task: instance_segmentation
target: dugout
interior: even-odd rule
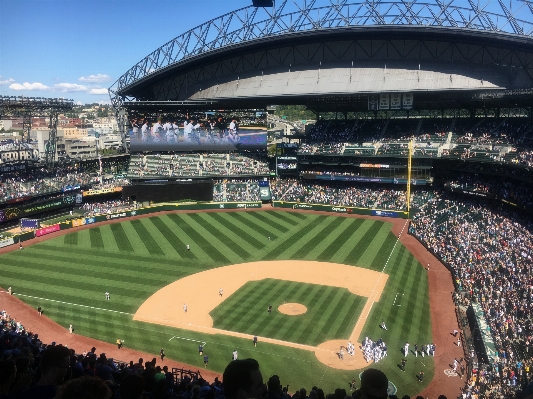
[[[122,199],[140,202],[150,201],[159,203],[184,200],[207,201],[213,201],[213,193],[214,185],[212,180],[169,181],[165,180],[153,180],[149,181],[135,182],[132,185],[124,186],[122,192]]]

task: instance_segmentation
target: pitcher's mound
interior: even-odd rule
[[[304,305],[296,303],[288,303],[281,305],[278,307],[278,311],[281,313],[288,315],[298,315],[303,314],[307,312],[307,308]]]

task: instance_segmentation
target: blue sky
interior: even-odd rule
[[[0,95],[18,95],[44,97],[60,97],[73,99],[82,103],[109,102],[107,90],[119,76],[148,54],[169,40],[202,23],[225,13],[252,4],[250,0],[33,0],[0,0]]]
[[[250,5],[252,0],[24,0],[0,0],[0,95],[7,95],[68,98],[83,103],[109,103],[107,89],[134,64],[171,39],[200,24],[227,12]],[[531,13],[523,2],[504,0],[505,5],[519,18],[525,18],[531,21]],[[497,0],[474,0],[480,8],[501,13]],[[455,0],[452,4],[468,6],[466,0]],[[310,0],[288,0],[294,6]],[[318,0],[316,4],[330,4],[330,0]]]

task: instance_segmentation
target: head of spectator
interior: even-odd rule
[[[35,375],[35,372],[32,367],[34,358],[27,356],[22,356],[15,359],[16,367],[16,379],[14,383],[11,388],[11,394],[13,395],[26,389],[29,387],[33,380]]]
[[[344,399],[346,395],[346,390],[341,388],[337,388],[336,390],[335,388],[335,393],[334,395],[335,399]]]
[[[58,389],[59,393],[54,399],[111,399],[112,392],[108,385],[100,378],[88,376],[84,376],[69,381]]]
[[[127,374],[121,379],[119,392],[121,399],[142,399],[145,385],[145,382],[142,376],[135,374]]]
[[[273,397],[279,396],[283,394],[281,383],[278,375],[272,375],[269,379],[267,383],[268,393],[269,391],[269,396],[275,396]]]
[[[70,351],[67,347],[60,345],[48,347],[42,354],[40,363],[41,377],[37,385],[54,385],[56,386],[62,383],[66,379],[70,377],[69,373],[70,363]]]
[[[388,386],[388,379],[385,374],[381,371],[376,369],[371,368],[364,371],[361,376],[361,388],[360,386],[361,399],[373,399],[388,398],[387,390]]]
[[[225,399],[236,399],[261,398],[262,396],[263,381],[258,362],[254,359],[248,359],[231,361],[226,368],[223,374],[223,379]]]

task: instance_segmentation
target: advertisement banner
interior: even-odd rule
[[[398,212],[392,211],[374,210],[372,210],[372,216],[378,216],[391,217],[395,218],[398,217]]]
[[[322,204],[316,204],[300,203],[280,201],[272,201],[272,207],[289,208],[295,209],[314,210],[332,212],[350,214],[381,216],[399,218],[408,218],[407,212],[399,211],[392,211],[372,210],[367,208],[363,208],[340,206],[333,206]]]
[[[379,97],[379,109],[382,110],[388,110],[390,105],[390,94],[388,93],[381,93]]]
[[[13,245],[14,243],[14,241],[13,237],[9,237],[11,238],[8,238],[0,240],[0,248],[7,247],[5,246]]]
[[[39,219],[27,219],[23,218],[22,220],[21,218],[21,223],[20,225],[21,229],[37,229],[40,227],[40,223]]]
[[[121,218],[132,216],[134,216],[138,213],[135,210],[134,211],[122,212],[121,213],[109,214],[105,215],[105,217],[107,220],[111,220]]]
[[[45,235],[58,231],[60,231],[60,226],[59,224],[55,224],[55,225],[50,226],[36,230],[35,231],[35,237],[39,237]]]
[[[96,222],[96,221],[95,217],[88,217],[90,218],[85,218],[85,224],[92,224]]]
[[[392,93],[390,96],[390,109],[394,110],[398,110],[401,109],[401,105],[402,103],[401,98],[401,94],[399,93]]]
[[[75,219],[71,220],[72,226],[73,227],[77,227],[85,225],[86,221],[86,219],[85,218],[81,218],[79,219]]]
[[[80,185],[78,184],[76,185],[68,185],[62,188],[62,191],[65,192],[76,190],[80,189]]]
[[[46,200],[36,203],[28,205],[23,205],[11,207],[5,209],[1,211],[0,222],[23,217],[42,212],[69,206],[73,204],[75,200],[75,196],[71,195],[65,195],[65,196],[57,198]]]
[[[102,189],[94,190],[88,190],[83,192],[83,196],[86,196],[99,195],[117,192],[121,192],[122,191],[122,187],[115,187],[111,188]]]

